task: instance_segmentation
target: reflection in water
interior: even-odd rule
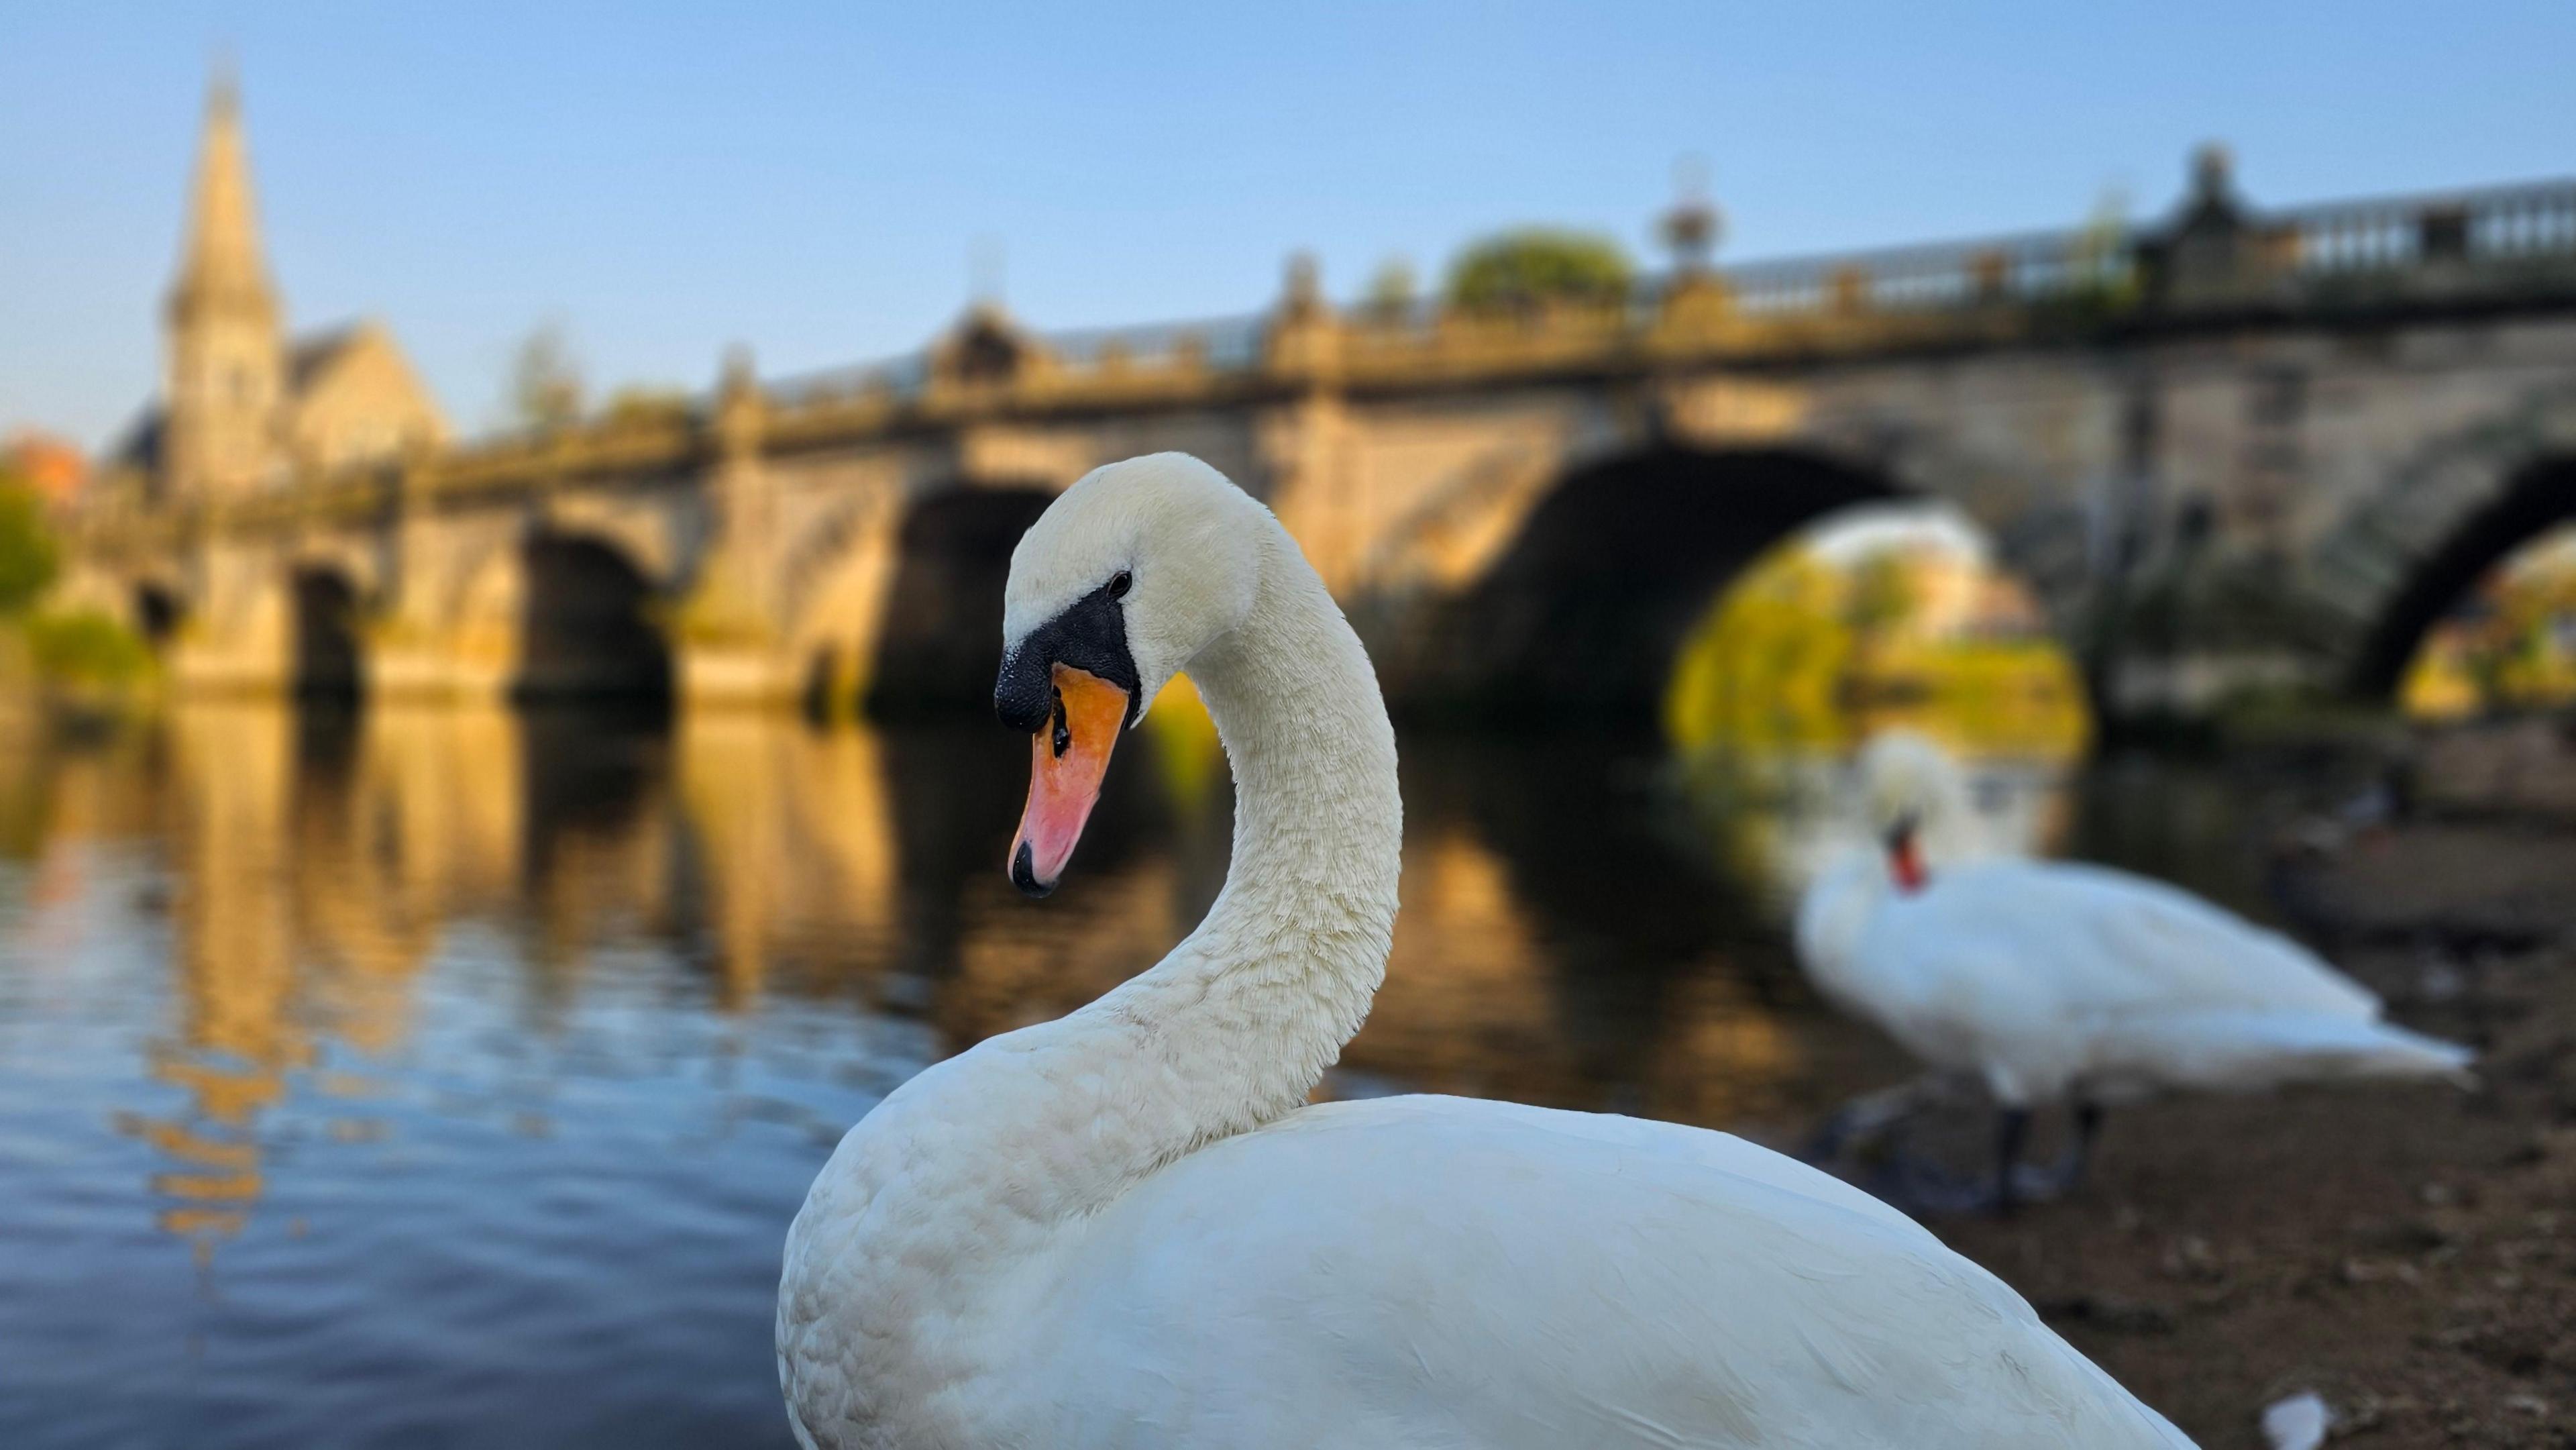
[[[1042,905],[1021,900],[1000,869],[1025,782],[1027,743],[981,722],[822,729],[763,715],[695,715],[674,725],[567,713],[384,708],[302,716],[269,704],[189,705],[156,729],[77,749],[19,730],[0,771],[0,1244],[1,1444],[420,1442],[511,1436],[541,1444],[785,1443],[767,1349],[778,1243],[811,1175],[846,1125],[928,1060],[1080,1004],[1153,961],[1200,917],[1224,879],[1230,799],[1212,734],[1181,700],[1121,760],[1066,889]],[[1781,893],[1832,831],[1718,789],[1689,800],[1651,749],[1598,739],[1406,738],[1406,898],[1385,990],[1326,1093],[1422,1089],[1633,1111],[1784,1136],[1844,1093],[1905,1070],[1870,1038],[1810,1006],[1779,939]],[[2005,835],[2052,834],[2067,797],[2032,778],[1996,797]]]

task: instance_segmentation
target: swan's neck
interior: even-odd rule
[[[1065,1026],[1123,1059],[1099,1065],[1135,1093],[1129,1170],[1143,1173],[1207,1141],[1258,1126],[1302,1104],[1362,1021],[1384,971],[1396,908],[1402,822],[1393,734],[1364,648],[1292,541],[1280,530],[1271,542],[1255,604],[1246,622],[1199,654],[1189,668],[1223,739],[1237,789],[1229,879],[1200,927],[1155,967],[1069,1019]]]
[[[914,1077],[846,1137],[790,1231],[778,1323],[792,1403],[810,1363],[833,1394],[847,1390],[853,1374],[880,1397],[864,1408],[873,1424],[953,1430],[976,1413],[961,1387],[1016,1383],[1017,1357],[1060,1350],[1042,1327],[1049,1264],[1078,1261],[1082,1227],[1147,1177],[1210,1141],[1255,1128],[1298,1107],[1362,1021],[1386,963],[1397,899],[1401,820],[1393,737],[1365,652],[1293,542],[1272,524],[1252,614],[1188,665],[1224,739],[1238,790],[1229,881],[1199,928],[1154,967],[1070,1016],[991,1039]],[[966,1435],[922,1433],[918,1439],[962,1442]]]
[[[1874,913],[1895,891],[1887,861],[1876,850],[1854,850],[1832,864],[1804,895],[1795,925],[1796,944],[1801,959],[1813,980],[1830,991],[1838,990],[1856,971],[1859,942]]]
[[[980,1223],[979,1253],[993,1266],[1052,1241],[1059,1226],[1105,1207],[1144,1177],[1210,1141],[1261,1126],[1300,1105],[1362,1021],[1385,968],[1395,912],[1402,824],[1393,735],[1365,652],[1293,541],[1272,523],[1254,606],[1244,622],[1188,663],[1220,732],[1237,782],[1234,844],[1228,881],[1201,925],[1155,966],[1069,1016],[998,1037],[916,1076],[854,1131],[828,1181],[850,1183],[853,1203],[897,1193],[942,1234],[962,1233],[945,1215],[984,1199],[1007,1203],[1012,1212]]]

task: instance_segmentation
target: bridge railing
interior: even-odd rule
[[[774,405],[790,408],[833,400],[881,393],[900,400],[918,396],[928,377],[928,354],[924,350],[892,358],[765,379],[762,388]]]
[[[2576,178],[2406,197],[2255,210],[2234,199],[2220,167],[2170,221],[2138,227],[2109,221],[2076,229],[1735,265],[1698,278],[1646,277],[1625,306],[1541,308],[1499,315],[1456,312],[1435,299],[1309,313],[1310,291],[1283,311],[1125,327],[1019,332],[996,312],[980,309],[972,331],[898,358],[765,380],[764,399],[807,438],[867,433],[954,380],[970,408],[997,397],[1060,402],[1071,396],[1123,407],[1141,393],[1202,396],[1212,383],[1277,369],[1292,382],[1320,356],[1288,328],[1316,319],[1352,376],[1416,379],[1553,368],[1633,354],[1629,344],[1686,313],[1685,345],[1723,353],[1814,342],[1816,321],[1887,316],[1909,340],[1940,336],[1949,315],[1979,336],[2007,335],[2025,319],[2090,321],[2243,306],[2332,308],[2524,296],[2576,299]],[[431,491],[523,485],[563,474],[661,466],[714,448],[721,398],[712,392],[633,416],[603,416],[566,429],[482,438],[447,454],[422,475]],[[337,500],[329,478],[301,478],[292,491]],[[361,507],[385,488],[367,484],[332,506]],[[1862,345],[1880,334],[1865,324],[1851,334]]]
[[[2124,229],[2036,232],[1979,240],[1767,261],[1724,268],[1718,274],[1742,312],[1759,318],[1869,310],[1922,311],[2027,303],[2099,288],[2121,286],[2133,278],[2138,263],[2138,237]]]
[[[1043,332],[1036,337],[1049,354],[1070,366],[1089,368],[1120,364],[1152,365],[1194,361],[1224,372],[1259,366],[1270,318],[1263,314],[1250,314],[1179,322]]]
[[[1055,365],[1081,371],[1191,367],[1238,372],[1260,366],[1269,317],[1251,314],[1130,326],[1030,332],[1025,339]],[[767,379],[763,388],[774,407],[793,408],[879,394],[900,402],[918,398],[930,383],[933,353],[927,349],[890,359]]]
[[[2090,296],[2153,307],[2177,246],[2204,239],[2234,242],[2225,265],[2246,288],[2376,273],[2402,283],[2406,273],[2421,274],[2450,294],[2484,274],[2512,285],[2532,262],[2576,261],[2576,181],[2554,181],[2456,192],[2224,214],[2197,233],[2183,226],[2102,226],[1965,242],[1758,262],[1718,272],[1747,316],[1780,318],[1866,311],[1905,312],[2037,303]]]
[[[2297,272],[2323,274],[2518,263],[2534,259],[2576,256],[2576,182],[2553,182],[2404,198],[2308,206],[2277,212],[2270,220]]]
[[[2117,311],[2172,305],[2173,248],[2188,237],[2181,224],[2131,225],[2108,221],[2086,227],[1867,251],[1757,261],[1714,270],[1735,312],[1751,321],[2000,310],[2080,303]],[[2490,265],[2509,272],[2535,260],[2576,259],[2576,181],[2554,181],[2449,193],[2222,213],[2221,228],[2237,242],[2226,262],[2240,296],[2249,288],[2369,275],[2400,280],[2409,272],[2441,273],[2449,293]],[[1242,315],[1133,326],[1030,332],[1024,336],[1061,374],[1239,373],[1264,367],[1273,314]],[[892,359],[772,379],[765,386],[772,404],[789,409],[876,395],[898,403],[918,399],[932,380],[933,353],[928,349]],[[1430,298],[1391,307],[1358,306],[1343,315],[1346,325],[1382,339],[1432,342],[1452,315]],[[1628,311],[1632,327],[1650,328],[1676,280],[1659,274],[1642,279]]]

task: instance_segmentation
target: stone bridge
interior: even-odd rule
[[[2385,696],[2425,626],[2491,561],[2576,508],[2576,182],[2267,212],[2239,200],[2213,160],[2177,213],[2152,225],[1719,269],[1682,266],[1623,305],[1474,314],[1428,307],[1334,310],[1301,265],[1268,313],[1206,325],[1045,336],[981,307],[917,358],[766,385],[737,357],[711,395],[550,432],[412,452],[394,464],[295,474],[257,493],[159,503],[110,488],[76,520],[69,593],[127,617],[162,645],[177,688],[437,696],[675,695],[682,704],[869,699],[880,707],[987,698],[1008,548],[1051,495],[1100,462],[1164,448],[1197,453],[1270,502],[1367,634],[1400,709],[1477,703],[1635,713],[1653,699],[1683,628],[1733,570],[1786,531],[1854,500],[1911,495],[1948,499],[1984,526],[2045,605],[2114,711],[2200,708],[2240,684],[2311,684]]]

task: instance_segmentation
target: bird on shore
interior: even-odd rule
[[[1830,866],[1804,893],[1795,927],[1799,956],[1813,983],[1837,1007],[1875,1025],[1935,1072],[1975,1079],[1998,1106],[1997,1163],[1990,1185],[1963,1192],[1935,1181],[1912,1190],[1928,1207],[2010,1207],[2017,1199],[2063,1192],[2081,1179],[2105,1108],[2171,1090],[2260,1090],[2295,1082],[2369,1078],[2466,1078],[2472,1051],[2383,1021],[2380,999],[2296,942],[2172,886],[2102,866],[2001,857],[1945,863],[1925,848],[1962,818],[1967,802],[1958,768],[1938,746],[1912,731],[1888,731],[1864,749],[1858,771],[1878,843]],[[2073,1108],[2072,1146],[2053,1174],[2019,1163],[2033,1109],[2064,1104]]]
[[[1395,741],[1366,652],[1297,546],[1268,510],[1197,459],[1165,453],[1100,468],[1057,499],[1017,546],[1008,583],[998,713],[1032,738],[1032,787],[1005,869],[1029,893],[1057,887],[1118,739],[1172,675],[1186,668],[1218,726],[1238,785],[1231,872],[1204,922],[1158,964],[1069,1016],[990,1039],[909,1080],[851,1129],[818,1177],[787,1241],[776,1324],[777,1359],[795,1433],[807,1450],[907,1447],[1713,1447],[1730,1450],[2188,1447],[2186,1438],[2051,1332],[2018,1295],[1905,1217],[1842,1181],[1732,1136],[1669,1124],[1428,1095],[1309,1105],[1310,1092],[1364,1018],[1388,960],[1402,835]]]

